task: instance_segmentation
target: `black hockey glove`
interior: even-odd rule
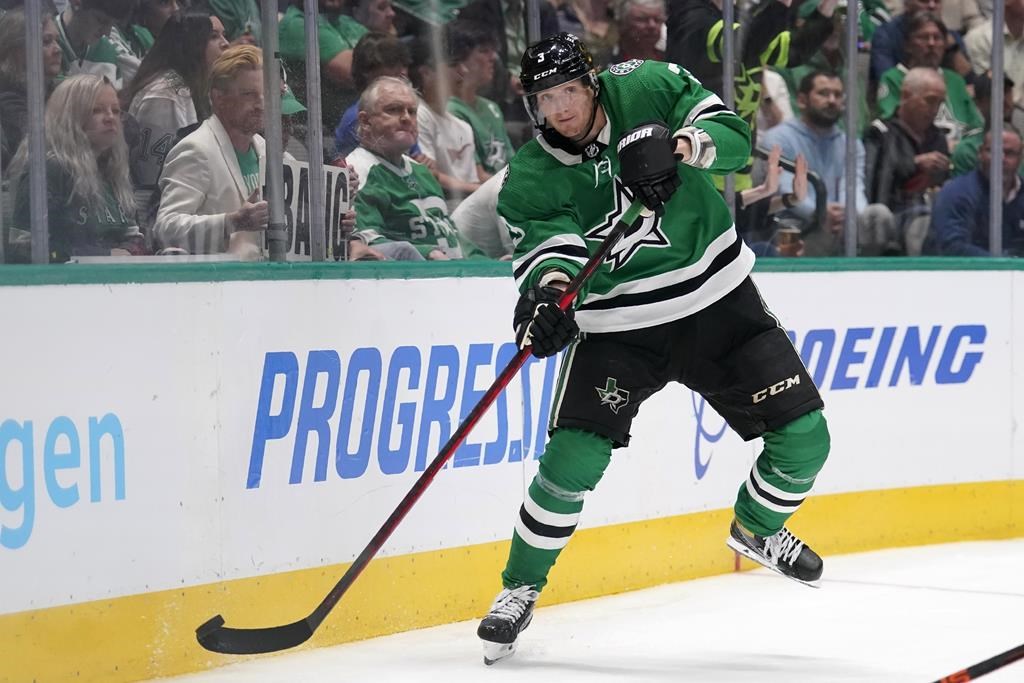
[[[532,344],[532,354],[539,358],[550,357],[563,349],[579,334],[579,328],[574,319],[574,312],[571,306],[565,312],[559,308],[558,303],[562,293],[558,288],[547,286],[533,286],[520,296],[514,312],[514,327],[519,348]]]
[[[678,169],[679,160],[675,155],[676,141],[663,123],[652,121],[643,124],[623,134],[618,143],[617,149],[620,165],[620,177],[636,198],[652,211],[660,211],[680,184]]]

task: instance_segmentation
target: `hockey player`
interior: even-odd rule
[[[641,403],[672,380],[699,392],[745,441],[763,436],[764,448],[738,494],[727,544],[739,552],[791,578],[813,585],[822,573],[822,558],[783,526],[809,492],[829,450],[829,437],[818,391],[783,329],[765,306],[749,275],[755,257],[737,234],[726,205],[709,177],[742,168],[750,152],[749,127],[682,67],[664,62],[632,60],[596,75],[587,47],[564,32],[528,48],[521,61],[526,104],[541,135],[526,144],[511,162],[497,206],[515,244],[514,273],[521,295],[513,316],[517,340],[542,358],[568,347],[551,413],[550,439],[516,521],[509,558],[501,579],[504,587],[478,629],[488,665],[513,653],[519,633],[527,626],[549,572],[578,523],[585,493],[596,488],[615,448],[628,445],[632,421]],[[565,286],[635,198],[655,212],[622,238],[576,300],[576,310],[562,312],[555,303]]]

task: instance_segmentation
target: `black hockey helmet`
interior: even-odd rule
[[[582,78],[594,90],[595,94],[599,92],[599,85],[594,68],[593,57],[584,42],[570,33],[562,32],[552,37],[544,39],[526,49],[522,57],[520,80],[523,86],[527,109],[537,126],[543,128],[543,119],[536,110],[535,98],[536,94],[553,87]]]

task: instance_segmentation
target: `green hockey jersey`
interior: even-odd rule
[[[403,156],[403,167],[398,167],[363,147],[359,147],[346,158],[348,164],[358,172],[360,186],[354,202],[357,226],[354,235],[371,246],[375,243],[389,241],[408,241],[427,259],[431,251],[439,249],[451,258],[463,258],[457,230],[449,216],[442,188],[427,167]]]
[[[523,145],[511,162],[498,200],[498,211],[514,243],[514,275],[521,290],[536,283],[544,272],[553,268],[575,276],[629,206],[633,196],[621,183],[615,145],[622,133],[647,121],[662,120],[674,131],[690,131],[702,144],[694,165],[679,164],[681,185],[666,205],[663,216],[649,216],[617,243],[577,299],[577,322],[587,332],[613,332],[654,326],[691,315],[726,295],[748,276],[755,258],[738,234],[725,202],[715,188],[710,174],[725,174],[744,167],[750,153],[749,126],[678,64],[634,60],[612,66],[600,75],[600,103],[609,119],[598,138],[578,156],[550,146],[541,136]]]

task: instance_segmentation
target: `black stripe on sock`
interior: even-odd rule
[[[544,524],[535,519],[526,511],[525,506],[521,506],[520,513],[520,517],[523,523],[530,531],[539,536],[550,538],[566,538],[572,535],[577,525],[566,527],[561,527]]]
[[[761,488],[754,477],[750,474],[748,480],[760,496],[772,503],[784,507],[797,508],[804,500],[794,501],[781,499],[775,496]]]

